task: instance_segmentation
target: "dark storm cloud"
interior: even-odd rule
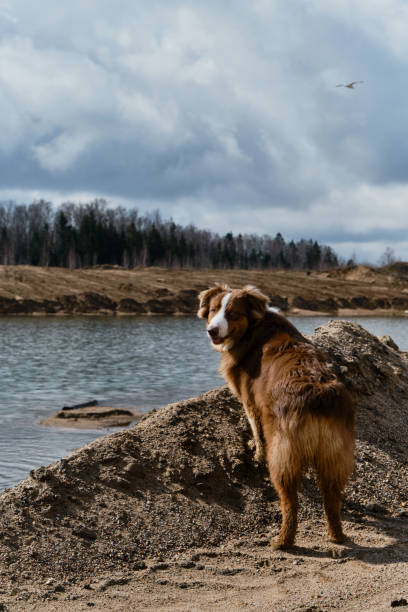
[[[30,5],[24,0],[0,1],[0,53],[2,138],[0,142],[1,197],[25,201],[42,196],[55,201],[96,196],[146,209],[161,208],[163,215],[220,231],[283,232],[288,238],[311,237],[348,249],[361,243],[361,255],[369,257],[393,240],[408,258],[408,243],[404,237],[408,147],[405,136],[407,116],[405,73],[408,53],[404,24],[408,25],[408,13],[402,0],[380,0],[376,2],[324,1],[224,1],[190,2],[186,0],[141,2],[96,0],[58,4],[49,0]],[[352,90],[335,86],[353,80],[364,80]]]

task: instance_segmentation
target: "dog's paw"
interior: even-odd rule
[[[282,540],[281,538],[278,538],[271,541],[271,548],[274,550],[289,550],[294,547],[294,542],[293,540],[289,541]]]
[[[262,445],[257,445],[255,441],[253,439],[248,442],[248,446],[249,450],[253,452],[254,456],[254,462],[258,464],[263,463],[265,459],[264,449]]]
[[[253,451],[254,450],[256,445],[255,446],[255,441],[252,439],[250,439],[247,444],[247,445],[249,449],[249,450]]]
[[[344,533],[332,534],[329,533],[328,537],[328,541],[331,543],[340,545],[343,544],[347,541],[347,538]]]
[[[263,448],[259,448],[259,447],[255,449],[254,456],[254,461],[259,464],[264,462],[265,457]]]

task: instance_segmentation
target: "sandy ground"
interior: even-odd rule
[[[297,546],[292,552],[273,552],[269,545],[270,532],[260,534],[256,537],[240,538],[216,548],[198,549],[169,557],[161,557],[147,560],[145,568],[116,573],[110,572],[73,583],[67,589],[51,578],[38,591],[40,597],[38,602],[18,601],[18,597],[10,601],[11,610],[69,611],[86,609],[128,611],[132,610],[189,611],[221,610],[234,611],[249,609],[268,612],[272,610],[303,611],[331,610],[384,611],[408,601],[408,529],[400,521],[368,516],[360,523],[349,517],[344,523],[351,541],[343,547],[324,544],[324,527],[315,523],[303,525]]]

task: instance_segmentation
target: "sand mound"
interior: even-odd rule
[[[314,342],[323,350],[331,361],[337,374],[352,392],[356,400],[357,410],[357,453],[356,472],[347,492],[346,507],[363,507],[368,504],[376,503],[387,507],[390,512],[397,512],[402,503],[408,502],[408,453],[407,449],[408,429],[408,365],[407,354],[399,352],[394,342],[388,337],[377,338],[358,325],[350,322],[333,321],[318,328],[313,337]]]
[[[31,476],[0,496],[0,586],[4,592],[12,592],[14,581],[44,580],[51,576],[64,584],[97,576],[107,571],[135,571],[144,567],[146,557],[164,558],[172,552],[190,548],[217,546],[240,536],[259,535],[279,524],[279,506],[275,492],[268,483],[266,470],[255,467],[248,445],[250,433],[239,402],[224,387],[193,399],[168,406],[146,417],[131,429],[101,438],[62,460],[33,471]],[[406,358],[385,339],[381,341],[354,323],[332,322],[319,328],[314,337],[316,344],[324,350],[338,373],[356,396],[358,411],[358,448],[356,470],[347,492],[345,516],[358,523],[366,513],[380,513],[392,517],[403,516],[407,500],[408,466],[406,444],[408,429],[408,370]],[[320,498],[310,474],[305,476],[301,504],[302,521],[309,521],[310,529],[321,524]]]
[[[344,272],[344,278],[348,280],[355,281],[375,282],[378,278],[378,273],[374,269],[367,266],[361,265],[352,267]]]

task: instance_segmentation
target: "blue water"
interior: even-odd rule
[[[39,426],[38,420],[65,406],[95,399],[106,405],[129,406],[144,410],[165,405],[171,402],[191,397],[224,383],[217,372],[219,357],[209,346],[204,330],[204,323],[194,317],[122,317],[118,318],[84,317],[41,318],[33,317],[2,317],[0,321],[1,356],[0,361],[0,488],[11,486],[26,476],[32,468],[49,463],[64,456],[107,432],[102,430],[57,429]],[[408,350],[408,320],[395,318],[365,318],[354,320],[376,335],[390,335],[402,350]],[[315,328],[334,317],[293,317],[292,321],[303,333],[312,334]]]

